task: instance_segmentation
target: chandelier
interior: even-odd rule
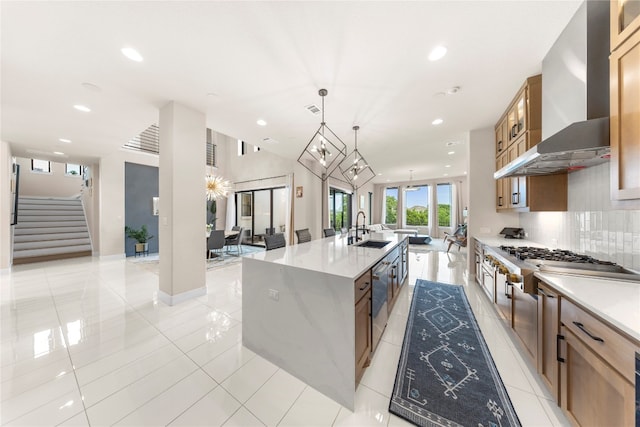
[[[325,89],[320,89],[319,94],[322,98],[322,120],[319,128],[315,133],[298,158],[298,162],[320,179],[326,180],[331,173],[336,169],[346,156],[346,146],[334,132],[326,125],[324,117],[324,98],[329,92]]]
[[[206,196],[208,201],[215,200],[220,197],[226,197],[231,188],[230,182],[219,176],[207,175],[205,179],[206,183]]]
[[[358,150],[357,145],[357,133],[359,129],[359,126],[352,126],[355,133],[355,149],[339,164],[339,169],[342,175],[354,190],[364,185],[375,177],[375,173]]]

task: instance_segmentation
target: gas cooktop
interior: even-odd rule
[[[531,259],[553,261],[558,261],[574,263],[584,263],[608,265],[616,265],[612,262],[599,260],[587,255],[578,254],[572,251],[557,249],[551,249],[536,247],[529,247],[525,246],[521,247],[507,246],[504,245],[499,248],[520,260],[526,260]]]
[[[587,255],[579,254],[571,251],[558,249],[551,249],[536,247],[528,247],[500,246],[500,249],[519,261],[535,266],[535,270],[543,272],[593,276],[604,278],[608,278],[637,281],[640,280],[640,274],[609,261],[599,260]]]

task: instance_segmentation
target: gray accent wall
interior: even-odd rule
[[[145,223],[150,234],[154,236],[149,242],[149,253],[158,253],[159,242],[158,217],[153,215],[152,208],[152,203],[153,197],[158,197],[159,193],[159,168],[151,166],[142,165],[134,163],[125,162],[125,225],[134,228],[140,228]],[[135,252],[135,240],[125,237],[125,250],[126,256],[134,256]]]

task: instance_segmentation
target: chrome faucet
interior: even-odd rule
[[[356,227],[355,234],[355,242],[357,242],[362,239],[359,239],[358,237],[358,222],[360,214],[362,214],[363,218],[363,234],[364,232],[364,227],[366,220],[366,216],[363,210],[359,211],[357,215],[356,220],[355,229]]]

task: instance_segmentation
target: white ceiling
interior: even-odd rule
[[[407,180],[412,168],[414,180],[463,175],[467,167],[465,135],[469,130],[493,126],[526,77],[540,72],[542,59],[581,2],[567,1],[474,1],[354,2],[129,1],[15,2],[1,1],[1,138],[10,143],[15,156],[53,158],[52,151],[64,152],[59,161],[88,163],[121,147],[124,143],[158,120],[158,109],[171,99],[206,113],[208,127],[290,158],[296,158],[319,126],[320,119],[303,108],[310,104],[321,105],[318,89],[328,89],[325,105],[326,124],[353,150],[353,125],[359,125],[358,148],[375,170],[382,173],[376,182]],[[136,48],[145,59],[142,63],[131,62],[119,52],[124,45]],[[430,62],[426,56],[438,43],[447,47],[449,53],[440,61]],[[73,109],[74,104],[88,104],[93,112],[84,114]],[[456,95],[435,95],[454,86],[462,87]],[[269,123],[264,128],[255,124],[260,117]],[[436,117],[445,120],[439,127],[431,124]],[[73,140],[71,144],[59,143],[59,137]],[[268,136],[278,143],[261,143]],[[99,89],[86,88],[83,83],[95,84]],[[450,148],[446,143],[462,142]]]

